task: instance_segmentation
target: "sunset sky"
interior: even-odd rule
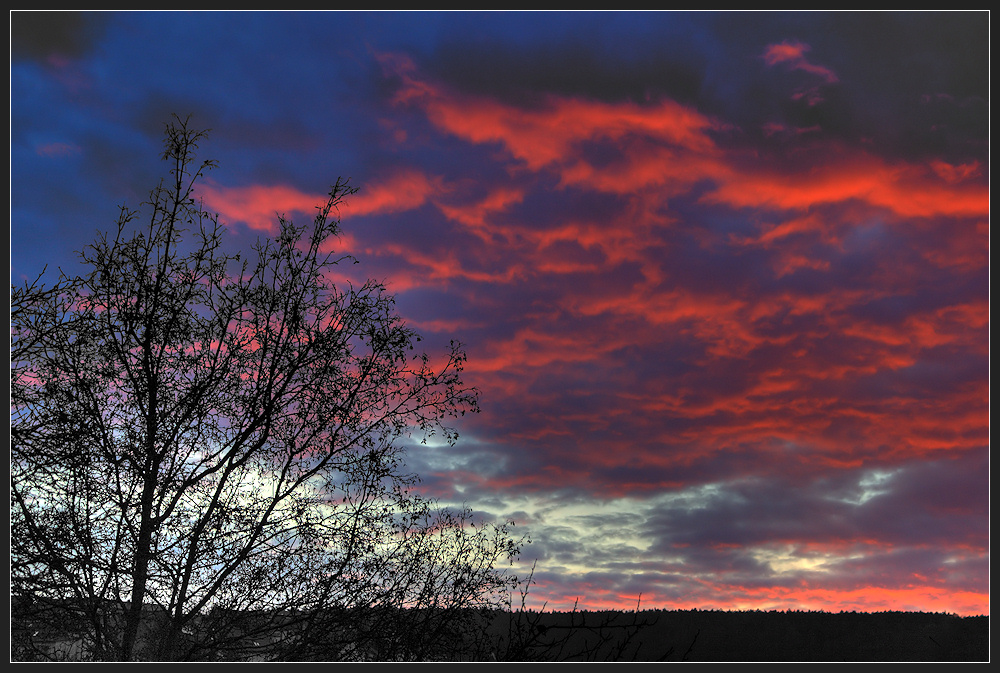
[[[163,173],[161,131],[174,112],[211,131],[201,156],[219,160],[200,193],[242,247],[276,228],[276,212],[307,221],[340,176],[361,190],[343,206],[341,249],[361,260],[344,273],[383,280],[432,355],[456,338],[468,347],[467,383],[480,389],[482,413],[460,419],[457,446],[414,446],[407,458],[427,493],[490,519],[512,518],[531,539],[518,568],[536,566],[531,604],[560,608],[645,608],[691,609],[917,610],[989,614],[989,13],[358,12],[354,13],[13,13],[11,17],[11,279],[16,283],[58,266],[72,273],[78,251],[115,223],[119,204],[139,205]]]

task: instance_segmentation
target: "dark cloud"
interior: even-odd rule
[[[544,103],[546,98],[553,95],[580,96],[610,101],[631,100],[639,102],[666,96],[684,103],[697,103],[703,79],[702,56],[668,39],[649,45],[633,58],[619,54],[610,56],[597,37],[585,34],[596,30],[591,25],[554,43],[530,45],[526,48],[499,37],[483,40],[456,35],[437,49],[433,60],[426,64],[432,74],[457,89],[471,93],[496,97],[514,104],[527,107]],[[685,37],[678,33],[678,42]]]
[[[28,59],[43,61],[51,57],[79,58],[94,50],[103,36],[108,16],[101,13],[69,11],[41,11],[11,10],[10,17],[11,57],[15,61]]]
[[[424,65],[432,75],[461,91],[498,98],[519,106],[538,105],[552,95],[579,96],[610,101],[651,101],[663,95],[738,125],[741,136],[778,151],[780,137],[763,133],[775,122],[790,130],[821,129],[826,135],[907,158],[947,155],[954,161],[986,157],[988,126],[988,12],[822,12],[809,14],[758,12],[703,15],[670,12],[645,16],[643,28],[634,28],[631,48],[608,50],[609,34],[616,30],[615,18],[605,15],[520,19],[538,25],[555,24],[548,41],[524,44],[479,25],[475,31],[450,33]],[[792,39],[807,45],[806,60],[815,69],[768,67],[762,57],[768,46]],[[816,73],[822,69],[837,76],[831,81]]]
[[[752,552],[757,546],[771,543],[865,545],[873,541],[892,547],[936,547],[961,538],[973,548],[985,549],[988,543],[985,522],[988,482],[983,472],[985,451],[952,460],[913,464],[906,467],[866,470],[794,484],[778,478],[737,479],[695,489],[648,510],[644,525],[646,535],[656,541],[653,547],[663,553],[694,553],[685,550],[728,550],[726,554]]]

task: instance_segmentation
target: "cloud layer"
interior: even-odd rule
[[[988,468],[989,432],[989,221],[986,14],[635,14],[97,13],[51,25],[41,36],[72,32],[73,41],[49,41],[26,29],[12,54],[12,270],[14,279],[58,263],[108,222],[114,203],[139,197],[152,183],[159,130],[170,112],[193,112],[195,121],[214,130],[203,152],[221,161],[200,194],[241,243],[274,228],[276,214],[308,218],[339,175],[361,188],[342,208],[342,249],[364,262],[348,271],[385,280],[407,319],[435,346],[455,337],[468,345],[467,381],[482,391],[483,414],[463,421],[457,447],[414,447],[409,459],[426,489],[446,502],[468,503],[485,517],[513,517],[532,537],[523,560],[536,563],[534,599],[554,607],[634,606],[673,607],[938,610],[967,614],[989,613]]]

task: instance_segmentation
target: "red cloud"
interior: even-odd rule
[[[564,183],[620,192],[651,184],[662,184],[681,179],[686,185],[718,169],[710,159],[715,153],[715,145],[708,132],[719,128],[718,123],[693,109],[664,98],[656,104],[612,103],[552,96],[541,105],[530,109],[517,108],[486,98],[460,95],[420,78],[411,62],[395,56],[383,56],[383,64],[403,81],[396,97],[397,103],[421,106],[432,122],[444,131],[477,144],[498,144],[530,170],[554,169],[561,173]],[[614,171],[597,172],[586,157],[588,144],[610,142],[623,148],[623,154]]]
[[[424,194],[460,232],[473,234],[484,246],[383,244],[378,252],[401,262],[393,271],[393,287],[450,286],[475,305],[486,299],[499,312],[510,311],[512,327],[478,347],[466,368],[470,380],[507,411],[481,420],[502,440],[563,452],[562,442],[572,437],[582,464],[613,468],[628,464],[650,469],[694,464],[709,454],[728,455],[737,447],[752,447],[762,469],[772,461],[793,470],[821,470],[978,447],[988,441],[988,386],[955,384],[931,394],[915,390],[889,391],[874,399],[868,388],[926,360],[928,351],[978,353],[984,349],[989,305],[961,298],[946,308],[915,308],[894,319],[859,318],[866,306],[911,291],[924,260],[978,272],[986,265],[983,241],[988,239],[988,190],[977,177],[977,167],[895,162],[825,141],[820,130],[810,135],[815,161],[804,149],[793,168],[715,141],[723,126],[694,110],[669,101],[640,105],[551,97],[529,109],[456,93],[420,78],[410,63],[393,67],[401,82],[397,101],[420,108],[441,131],[476,144],[494,145],[510,170],[511,182],[492,184],[485,196],[469,199],[453,184],[423,180],[413,194]],[[722,286],[672,270],[670,253],[686,235],[703,237],[705,248],[728,245],[735,254],[750,253],[779,281],[756,292],[738,285]],[[614,195],[615,208],[590,219],[571,211],[552,217],[526,212],[535,176],[550,184]],[[870,278],[837,279],[854,238],[873,220],[911,255],[906,262],[861,262]],[[600,397],[600,413],[555,402],[580,379],[581,370],[604,382],[580,397]],[[769,62],[832,75],[804,60],[805,45],[785,43],[768,52]],[[693,195],[696,184],[702,190],[699,204],[712,206],[704,222],[668,207],[675,197]],[[658,379],[627,358],[683,359],[683,367]],[[713,232],[713,212],[737,213],[754,208],[734,234]],[[829,276],[817,290],[799,292],[786,278],[807,268]],[[505,487],[531,489],[551,483],[551,475],[504,476]],[[657,486],[654,475],[643,486],[621,478],[601,485],[608,496]],[[561,466],[560,477],[586,484],[601,478],[571,464]],[[719,258],[706,255],[705,275],[730,272],[715,266]],[[615,432],[616,422],[624,422],[631,432]],[[663,470],[663,480],[684,480]],[[627,281],[613,274],[627,268]]]
[[[395,213],[419,208],[433,198],[441,194],[444,190],[440,179],[429,177],[420,171],[413,169],[405,169],[397,172],[371,185],[361,185],[358,193],[346,200],[343,209],[343,216],[354,216]]]
[[[930,171],[924,166],[903,163],[891,164],[870,155],[855,153],[829,159],[827,164],[796,173],[789,173],[766,167],[733,171],[727,180],[703,197],[706,203],[723,203],[736,208],[767,208],[787,210],[805,210],[821,205],[859,200],[875,207],[887,209],[903,217],[983,217],[989,214],[989,188],[976,184],[961,186],[942,182],[937,171]]]
[[[930,162],[932,169],[943,179],[949,183],[955,184],[973,178],[981,177],[981,167],[978,161],[974,161],[970,163],[955,165],[939,160]]]
[[[693,109],[665,99],[651,105],[603,102],[553,96],[537,107],[521,109],[490,99],[456,94],[437,84],[420,79],[411,63],[385,56],[403,81],[396,100],[422,107],[432,122],[444,131],[477,144],[496,143],[531,171],[556,170],[563,185],[622,194],[636,194],[655,186],[661,199],[688,191],[697,182],[708,179],[718,186],[706,195],[706,202],[723,203],[737,208],[758,207],[800,209],[858,199],[904,216],[980,216],[988,213],[988,190],[977,184],[955,184],[978,173],[977,166],[892,164],[868,155],[832,147],[812,170],[790,172],[726,157],[710,135],[724,127]],[[827,70],[807,63],[803,55],[808,46],[789,42],[770,46],[764,56],[769,64],[784,63],[825,76],[831,82],[837,78]],[[614,148],[611,156],[598,163],[588,153],[589,148],[608,142]]]
[[[325,203],[328,196],[321,194],[310,194],[286,185],[252,185],[241,187],[228,187],[206,180],[199,187],[198,194],[203,200],[206,208],[218,213],[222,222],[240,222],[255,230],[270,232],[276,231],[278,215],[305,214],[312,215],[317,207]],[[358,193],[349,197],[341,204],[342,217],[394,213],[419,208],[432,197],[442,193],[443,189],[439,179],[431,178],[416,170],[401,170],[380,181],[361,187]]]
[[[804,71],[821,77],[829,83],[837,82],[838,78],[834,72],[828,68],[810,63],[805,57],[805,53],[810,50],[810,46],[797,41],[785,41],[781,43],[769,45],[765,50],[763,57],[766,63],[770,66],[785,64],[790,68]]]
[[[438,204],[442,212],[449,218],[462,224],[485,242],[492,243],[496,241],[495,237],[503,234],[498,228],[491,225],[490,218],[495,215],[507,211],[511,206],[521,203],[524,197],[524,192],[520,189],[505,187],[500,187],[492,190],[483,200],[469,204]]]

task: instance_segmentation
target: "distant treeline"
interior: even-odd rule
[[[258,661],[278,660],[373,661],[397,660],[482,661],[637,661],[794,662],[989,661],[989,616],[960,617],[955,614],[887,611],[875,612],[672,610],[543,612],[463,609],[451,615],[450,627],[425,650],[401,647],[426,610],[380,610],[355,607],[347,611],[355,629],[329,635],[327,644],[309,652],[281,647],[297,627],[294,613],[253,626],[262,616],[255,613],[216,615],[225,618],[233,637],[230,649],[195,654],[194,659]],[[61,605],[62,621],[48,621],[48,628],[17,609],[12,612],[12,660],[89,660],[85,628],[73,628],[75,609]],[[186,632],[194,641],[211,622],[214,613]],[[159,611],[150,608],[145,630],[156,631]],[[377,628],[359,628],[366,623]]]
[[[846,612],[798,611],[648,610],[636,612],[603,612],[547,613],[538,624],[554,635],[572,625],[573,635],[562,651],[585,650],[590,624],[603,624],[607,632],[609,626],[628,623],[639,624],[618,654],[618,660],[641,661],[766,661],[989,661],[989,616],[962,617],[946,613],[900,612]],[[606,660],[606,652],[596,652],[589,659]]]

